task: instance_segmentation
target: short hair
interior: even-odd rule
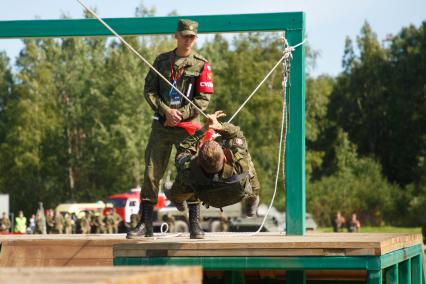
[[[210,174],[217,173],[222,169],[224,161],[225,156],[222,147],[215,141],[206,141],[201,147],[199,152],[198,159],[199,164],[206,172]]]

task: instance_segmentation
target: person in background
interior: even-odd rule
[[[29,225],[27,229],[27,233],[30,234],[34,234],[35,232],[35,226],[36,228],[35,219],[35,214],[32,214],[29,220]]]
[[[3,211],[2,216],[0,219],[0,232],[7,233],[11,232],[10,231],[11,223],[9,218],[5,211],[4,213]]]
[[[337,211],[335,218],[332,221],[333,231],[336,232],[342,232],[346,222],[344,217],[342,215],[340,211]]]
[[[22,210],[20,210],[17,217],[15,217],[15,228],[14,232],[19,233],[25,234],[26,232],[26,228],[27,220],[25,216],[24,215]]]
[[[361,223],[358,219],[358,218],[355,213],[352,213],[351,218],[349,221],[348,226],[348,232],[353,233],[358,233],[361,227]]]

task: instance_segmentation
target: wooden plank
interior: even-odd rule
[[[100,283],[119,284],[124,283],[141,284],[156,283],[169,284],[192,283],[202,283],[202,271],[201,267],[157,267],[112,267],[104,268],[100,267],[94,268],[83,267],[73,268],[15,268],[0,268],[0,283],[5,284],[17,283],[30,284],[58,283],[67,284]]]
[[[287,236],[263,233],[255,236],[247,237],[234,237],[224,234],[220,236],[207,234],[207,237],[203,240],[191,240],[184,237],[178,237],[163,239],[144,239],[134,243],[124,243],[114,245],[114,257],[125,256],[144,256],[149,255],[145,251],[155,252],[156,251],[168,251],[168,253],[162,253],[163,256],[192,256],[199,256],[204,253],[207,256],[214,256],[219,254],[223,256],[260,255],[264,253],[267,255],[282,255],[280,256],[293,255],[297,252],[300,256],[307,255],[343,255],[347,256],[372,255],[382,255],[388,252],[421,243],[421,235],[405,234],[315,234],[304,236]]]
[[[87,265],[94,266],[111,266],[113,262],[112,251],[113,244],[120,243],[127,243],[132,241],[126,240],[124,234],[118,235],[36,235],[0,236],[1,249],[0,252],[0,267],[44,266],[83,266]]]

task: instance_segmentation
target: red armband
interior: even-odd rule
[[[212,71],[210,65],[206,62],[203,67],[203,69],[196,83],[196,92],[199,93],[201,92],[206,93],[210,93],[210,94],[214,92],[213,83],[213,76]]]

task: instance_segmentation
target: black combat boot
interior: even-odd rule
[[[153,235],[153,204],[150,203],[145,201],[142,201],[142,203],[140,207],[141,217],[139,222],[135,229],[128,232],[126,238],[131,239],[143,237],[152,237]]]
[[[245,199],[245,207],[246,215],[249,217],[256,215],[259,202],[259,196],[250,196]]]
[[[203,239],[205,234],[203,230],[201,228],[199,223],[200,221],[200,205],[197,201],[196,203],[187,202],[188,206],[189,214],[189,222],[190,238],[193,239]]]

